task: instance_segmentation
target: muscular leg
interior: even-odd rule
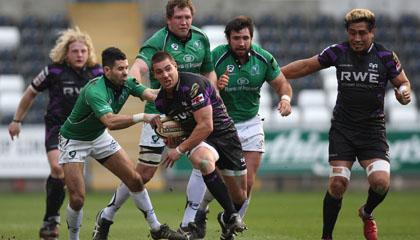
[[[329,180],[328,189],[324,198],[323,205],[323,231],[322,238],[327,239],[332,238],[332,234],[341,206],[343,196],[348,186],[350,176],[346,177],[342,175],[346,175],[345,170],[345,168],[348,169],[349,172],[353,163],[348,161],[334,160],[336,161],[330,161],[330,165],[332,168]],[[335,168],[335,167],[346,167],[342,168]]]
[[[374,171],[370,171],[370,173],[368,169],[368,180],[370,187],[368,191],[368,197],[366,203],[364,207],[364,212],[370,215],[373,211],[385,198],[388,192],[389,187],[390,183],[390,175],[389,171],[380,170]],[[365,160],[360,162],[363,168],[367,169],[372,167],[373,162],[380,161],[385,161],[380,159],[372,159],[370,160]]]
[[[190,159],[193,165],[193,167],[200,170],[203,176],[204,181],[208,189],[225,211],[227,220],[233,213],[237,212],[230,197],[228,193],[227,188],[223,181],[217,173],[216,171],[215,164],[216,159],[212,152],[208,148],[204,147],[200,147],[191,154]]]
[[[120,150],[107,158],[103,165],[119,178],[120,178],[130,191],[136,205],[139,210],[143,212],[146,219],[150,227],[154,230],[158,230],[161,224],[158,221],[153,208],[149,197],[147,192],[144,187],[140,174],[135,170],[134,164],[129,158],[126,152],[122,148]]]
[[[84,203],[85,195],[85,186],[83,172],[83,163],[67,163],[63,165],[65,177],[65,181],[69,194],[69,204],[67,208],[67,221],[69,232],[69,240],[79,240],[79,234],[82,221],[83,213],[82,208]]]
[[[163,147],[158,147],[154,148],[150,147],[142,147],[141,145],[140,150],[139,159],[140,163],[138,163],[136,167],[136,171],[141,175],[143,183],[146,184],[154,175],[158,167],[158,163],[154,166],[146,165],[142,162],[156,162],[157,159],[161,159],[161,154],[163,150]],[[104,208],[101,217],[102,217],[110,221],[112,221],[115,215],[118,210],[125,202],[129,198],[130,194],[129,195],[129,190],[125,184],[121,183],[114,194],[106,208]]]

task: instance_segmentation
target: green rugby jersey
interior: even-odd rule
[[[256,44],[252,44],[249,56],[249,60],[242,66],[239,61],[230,49],[229,44],[217,46],[212,52],[213,59],[215,63],[215,70],[218,78],[228,70],[229,82],[228,84],[220,93],[229,114],[235,123],[245,121],[250,119],[257,115],[260,103],[260,90],[265,81],[269,82],[275,79],[280,73],[280,68],[274,57],[268,52]]]
[[[121,89],[115,86],[107,79],[103,76],[91,80],[82,89],[74,107],[70,115],[60,129],[60,133],[64,138],[85,141],[91,141],[95,139],[103,133],[106,127],[99,119],[103,115],[110,112],[117,114],[121,109],[130,95],[141,97],[146,87],[140,84],[133,78],[129,77]]]
[[[184,42],[171,33],[167,27],[163,28],[158,31],[150,38],[146,41],[138,53],[137,58],[144,60],[148,66],[149,69],[150,87],[154,89],[160,88],[160,84],[153,76],[151,61],[152,56],[158,51],[164,51],[169,53],[175,60],[178,66],[178,70],[182,72],[203,73],[213,72],[214,68],[210,50],[210,44],[208,39],[204,32],[202,32],[199,28],[192,26],[191,29],[189,38]],[[153,102],[147,102],[145,108],[145,113],[159,113],[156,109]]]

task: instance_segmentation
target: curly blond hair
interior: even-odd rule
[[[370,30],[372,30],[375,26],[375,16],[373,12],[367,9],[353,9],[345,15],[345,24],[346,30],[349,26],[349,25],[353,23],[364,22],[368,23],[369,29]]]
[[[55,45],[50,52],[49,56],[51,60],[55,63],[64,63],[69,49],[69,45],[77,41],[83,42],[87,46],[88,50],[88,57],[86,65],[91,67],[97,64],[97,60],[92,41],[89,35],[85,32],[81,32],[79,28],[77,27],[67,29],[59,33],[59,37],[57,40]]]

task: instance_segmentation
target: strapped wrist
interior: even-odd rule
[[[186,154],[180,150],[178,145],[175,149],[178,154],[182,155]]]
[[[13,119],[12,122],[21,123],[23,122],[21,120]]]
[[[284,100],[289,102],[290,104],[291,100],[291,97],[287,95],[282,95],[281,97],[281,101]]]

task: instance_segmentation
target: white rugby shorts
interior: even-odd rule
[[[92,141],[82,141],[70,139],[67,139],[60,135],[59,138],[59,145],[58,147],[60,151],[59,160],[59,164],[71,163],[76,162],[85,162],[89,156],[95,159],[103,159],[115,153],[121,149],[121,147],[117,141],[105,130],[104,133]]]
[[[238,132],[239,138],[242,145],[243,151],[265,152],[265,148],[264,137],[265,137],[263,129],[263,123],[260,117],[258,115],[250,119],[243,122],[236,123],[235,126]]]
[[[165,145],[163,139],[158,136],[153,129],[150,124],[146,123],[144,123],[141,134],[139,144],[140,146],[155,147],[164,147]]]

